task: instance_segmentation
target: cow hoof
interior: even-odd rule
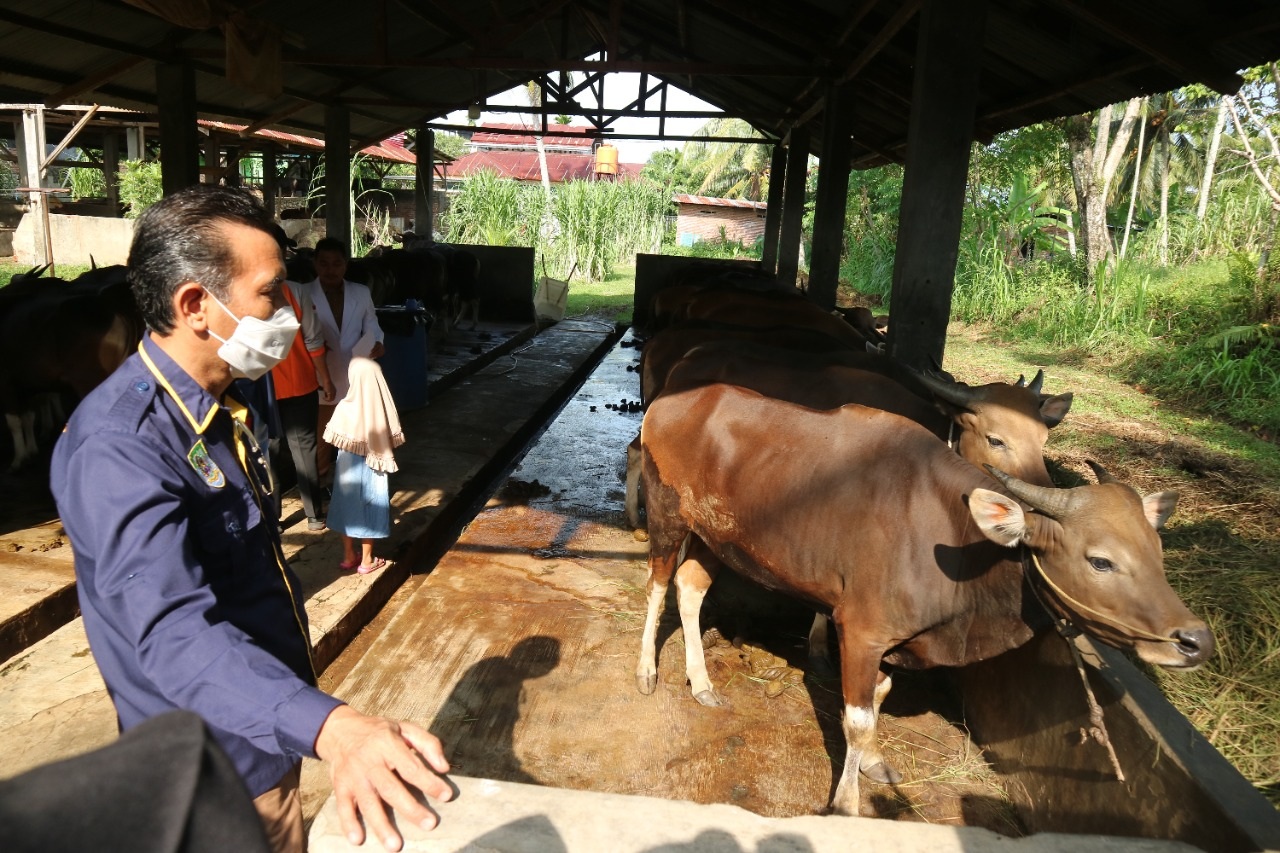
[[[902,774],[886,762],[880,761],[872,765],[860,768],[862,773],[875,782],[886,784],[899,784],[903,779]]]
[[[820,679],[835,679],[838,674],[828,657],[812,656],[808,658],[810,675]]]
[[[721,707],[724,703],[713,690],[709,689],[694,694],[694,697],[701,705],[709,707]]]
[[[638,690],[644,695],[652,695],[656,689],[657,681],[657,673],[649,675],[636,675],[636,682]]]
[[[633,531],[633,537],[635,541],[645,542],[649,540],[649,535],[646,529],[636,528]]]

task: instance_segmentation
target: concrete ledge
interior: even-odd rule
[[[1070,853],[1085,850],[1104,853],[1179,853],[1196,849],[1176,842],[1072,835],[1039,835],[1014,840],[986,830],[854,817],[820,816],[765,818],[732,805],[709,805],[637,796],[580,791],[464,777],[451,777],[458,791],[451,803],[433,804],[442,821],[431,833],[412,826],[400,826],[407,853],[594,853],[741,853],[814,853],[818,851],[955,853]],[[363,853],[378,841],[370,839],[363,848],[351,845],[342,834],[335,801],[331,796],[314,822],[308,839],[312,853]]]

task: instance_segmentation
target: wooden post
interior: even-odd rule
[[[120,142],[119,135],[109,129],[104,133],[103,144],[103,168],[106,196],[113,217],[120,217],[122,213],[120,209],[119,194],[119,164]]]
[[[780,143],[773,147],[771,162],[761,266],[765,274],[776,274],[778,253],[779,231],[783,202],[783,192],[786,170],[787,157],[786,150]]]
[[[199,135],[196,115],[194,70],[189,63],[160,63],[156,68],[157,102],[159,117],[159,135],[163,193],[167,195],[200,182],[199,155]]]
[[[852,147],[853,113],[851,83],[840,86],[831,86],[827,93],[823,120],[824,130],[817,189],[810,268],[809,298],[827,310],[835,308],[843,240]]]
[[[894,357],[917,369],[929,368],[931,357],[941,363],[945,347],[977,97],[986,8],[985,0],[925,0],[922,6],[891,302],[890,351]]]
[[[140,124],[126,128],[127,160],[146,160],[146,127]]]
[[[338,105],[328,105],[325,111],[325,216],[327,236],[343,241],[351,252],[351,218],[350,117],[346,107]]]
[[[415,166],[415,212],[413,233],[431,240],[434,230],[433,187],[434,169],[434,131],[423,123],[419,125],[416,133]]]
[[[33,256],[42,256],[44,264],[52,264],[54,260],[49,232],[48,199],[45,193],[39,191],[44,185],[45,171],[40,168],[46,148],[43,105],[37,105],[22,109],[22,132],[18,141],[18,155],[21,186],[28,189],[29,210],[33,239]]]
[[[795,286],[799,265],[799,252],[803,225],[805,184],[807,177],[807,160],[809,153],[809,130],[803,127],[796,127],[791,129],[786,170],[777,278],[785,286]]]
[[[264,208],[274,218],[277,214],[276,202],[278,190],[277,160],[276,148],[273,144],[268,144],[262,150],[262,188]]]

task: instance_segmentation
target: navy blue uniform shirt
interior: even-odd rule
[[[304,755],[312,756],[320,725],[340,702],[315,688],[305,610],[298,582],[283,557],[273,508],[264,516],[261,507],[269,504],[238,461],[231,410],[214,399],[148,337],[134,354],[79,405],[54,450],[50,484],[74,552],[78,595],[88,639],[124,730],[169,710],[187,709],[203,717],[255,796],[269,790]],[[244,464],[264,484],[266,471],[251,458]]]

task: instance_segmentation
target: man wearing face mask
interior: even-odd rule
[[[257,379],[285,357],[299,326],[280,292],[285,273],[270,218],[244,190],[197,185],[164,198],[139,219],[129,259],[129,280],[149,328],[137,352],[80,404],[55,448],[50,484],[74,551],[79,600],[91,648],[113,700],[122,731],[175,708],[194,711],[204,719],[246,783],[276,851],[305,849],[298,789],[300,758],[312,755],[328,762],[344,829],[353,843],[363,843],[365,827],[392,851],[402,843],[385,811],[430,829],[437,817],[414,797],[413,789],[446,801],[451,790],[440,776],[449,769],[439,741],[419,726],[361,714],[317,689],[301,590],[283,555],[271,503],[272,480],[253,438],[245,407],[227,391],[234,378]]]

